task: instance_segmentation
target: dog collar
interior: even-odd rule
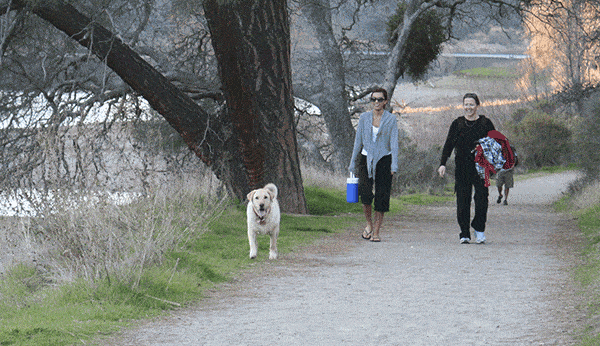
[[[257,213],[255,209],[253,207],[253,210],[258,219],[257,222],[260,225],[265,225],[266,223],[266,217],[269,213],[270,210],[267,210],[267,214],[266,212],[265,216],[261,216]]]

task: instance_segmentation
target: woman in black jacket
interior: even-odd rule
[[[446,163],[453,150],[455,151],[455,190],[457,198],[457,220],[460,227],[460,242],[467,245],[471,241],[470,226],[475,230],[477,243],[485,243],[484,231],[487,218],[488,200],[489,193],[488,188],[484,186],[484,182],[477,173],[474,158],[474,150],[479,139],[486,137],[488,132],[495,129],[493,123],[486,117],[477,113],[480,102],[478,96],[473,93],[466,93],[463,98],[463,107],[466,114],[454,120],[451,125],[443,149],[438,173],[442,178],[446,172]],[[471,223],[470,216],[470,208],[473,195],[474,186],[475,215]]]

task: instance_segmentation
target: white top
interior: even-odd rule
[[[372,139],[373,143],[375,143],[377,138],[377,134],[379,133],[379,127],[372,126]],[[367,156],[367,152],[364,146],[361,152],[363,155]]]

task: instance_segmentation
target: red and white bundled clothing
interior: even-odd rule
[[[479,175],[484,181],[484,187],[490,187],[490,177],[498,171],[503,168],[506,161],[502,154],[502,145],[494,139],[490,137],[485,137],[478,140],[479,144],[475,147],[476,153],[475,157],[476,169]]]

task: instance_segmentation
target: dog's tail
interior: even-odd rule
[[[278,195],[278,190],[275,184],[271,183],[268,183],[264,188],[270,191],[273,195],[274,196],[273,199],[276,199]]]

